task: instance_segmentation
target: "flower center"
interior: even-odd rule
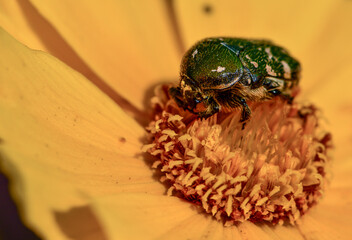
[[[331,135],[320,128],[318,118],[318,111],[313,105],[305,106],[295,102],[289,104],[279,98],[250,105],[252,112],[250,120],[243,129],[240,119],[240,112],[236,110],[230,113],[222,113],[216,114],[209,118],[201,120],[194,115],[178,107],[168,94],[169,86],[163,85],[156,88],[156,95],[152,99],[154,119],[147,128],[150,142],[143,149],[155,157],[154,168],[160,168],[163,174],[161,181],[168,181],[171,187],[166,192],[170,195],[176,195],[203,207],[205,211],[212,214],[216,219],[224,221],[226,226],[247,220],[254,222],[261,221],[268,221],[274,224],[282,224],[286,219],[292,224],[312,206],[317,203],[325,187],[328,167],[330,159],[328,153],[331,148]]]

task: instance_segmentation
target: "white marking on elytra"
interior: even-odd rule
[[[258,67],[258,63],[254,61],[251,61],[251,57],[247,54],[245,56],[256,69]]]
[[[283,64],[284,73],[284,77],[287,78],[291,78],[291,69],[287,62],[283,61],[281,61],[282,66]]]
[[[215,71],[220,73],[221,72],[225,70],[225,67],[220,66],[219,65],[217,69],[213,69],[210,71],[214,72],[215,72]]]
[[[272,55],[270,47],[266,47],[265,50],[265,51],[268,55],[269,59],[272,59],[273,57],[273,55]]]
[[[274,56],[271,52],[271,48],[270,47],[266,47],[265,50],[265,51],[268,55],[269,60],[274,59],[276,62],[278,60],[277,57]]]
[[[266,66],[266,70],[269,75],[273,76],[277,76],[277,73],[275,73],[271,66],[267,64]]]
[[[198,52],[197,48],[192,54],[193,59]]]
[[[249,62],[256,68],[258,68],[258,63],[253,61]]]

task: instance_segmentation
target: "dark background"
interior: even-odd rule
[[[9,191],[9,182],[7,178],[4,174],[0,172],[0,239],[3,240],[40,240],[40,238],[23,224],[20,218],[17,207],[11,198]]]

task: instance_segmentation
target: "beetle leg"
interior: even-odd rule
[[[270,93],[274,96],[279,96],[284,100],[288,102],[290,104],[292,103],[293,99],[293,97],[291,95],[282,93],[282,92],[276,89],[268,91]]]
[[[182,96],[181,88],[179,87],[171,87],[170,89],[169,87],[169,92],[170,96],[174,99],[178,106],[184,108],[184,110],[186,106],[185,105],[182,99],[183,99],[183,94]]]
[[[210,97],[205,101],[206,103],[206,110],[204,112],[200,112],[198,115],[202,118],[207,118],[220,111],[220,105],[216,100],[215,102],[214,98]]]
[[[240,98],[239,99],[242,108],[241,111],[241,117],[240,122],[242,122],[242,130],[244,129],[247,122],[247,120],[249,120],[251,115],[251,111],[245,100],[246,99]]]
[[[232,105],[232,107],[241,107],[241,116],[240,121],[242,124],[242,130],[244,129],[247,122],[250,119],[251,115],[251,111],[244,98],[240,97],[235,95],[232,102],[230,102],[230,105]]]
[[[249,120],[249,119],[251,115],[251,111],[244,98],[239,98],[239,102],[242,108],[241,117],[240,122],[244,122],[248,120]]]
[[[244,122],[250,119],[251,113],[251,111],[244,98],[234,94],[229,98],[232,100],[225,100],[228,101],[223,103],[225,104],[232,108],[236,108],[240,107],[241,109],[241,117],[240,122]]]

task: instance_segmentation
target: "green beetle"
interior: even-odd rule
[[[289,55],[287,51],[281,47],[274,45],[272,42],[264,40],[255,40],[236,38],[227,38],[207,38],[198,42],[186,52],[182,60],[180,75],[180,83],[178,87],[170,87],[169,93],[179,106],[203,118],[207,118],[220,111],[228,111],[234,108],[242,108],[241,121],[244,122],[250,118],[251,112],[246,101],[262,101],[273,98],[275,96],[280,96],[288,100],[292,100],[292,88],[298,84],[300,72],[300,66],[299,62]]]

